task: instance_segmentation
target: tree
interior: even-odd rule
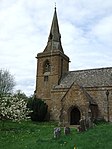
[[[14,97],[16,97],[28,100],[28,98],[25,93],[20,90],[18,90],[14,93]]]
[[[2,96],[4,97],[0,97],[1,98],[0,101],[0,120],[4,121],[7,120],[19,121],[28,119],[29,117],[29,113],[31,112],[27,107],[27,103],[25,99],[19,98],[12,96],[4,96],[6,97]]]
[[[0,70],[0,96],[3,96],[4,95],[12,92],[15,85],[14,77],[9,73],[9,71],[1,69]]]
[[[31,114],[31,119],[34,121],[44,121],[47,113],[48,106],[47,105],[42,99],[35,98],[33,99],[29,99],[28,105],[28,109],[29,107],[33,112]]]

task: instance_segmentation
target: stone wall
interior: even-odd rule
[[[51,99],[51,91],[54,85],[58,85],[60,79],[62,74],[65,72],[67,72],[69,68],[68,69],[69,65],[69,58],[65,55],[58,51],[58,52],[49,53],[43,52],[44,53],[39,53],[37,56],[38,59],[37,64],[37,68],[36,85],[36,96],[40,98],[44,99],[48,98]],[[48,72],[45,72],[44,69],[44,65],[47,60],[49,63],[50,68]],[[46,80],[47,77],[47,82]]]
[[[51,120],[54,120],[59,122],[60,120],[60,116],[62,108],[61,101],[64,96],[66,93],[68,89],[53,89],[51,92],[51,100],[52,98],[51,111],[50,109],[51,113],[50,111],[51,115]]]
[[[69,88],[64,89],[62,85],[62,88],[56,88],[51,92],[52,96],[51,97],[52,101],[51,108],[51,116],[52,120],[56,120],[61,122],[62,123],[66,125],[69,125],[70,123],[70,111],[72,107],[76,107],[80,110],[81,114],[81,117],[89,118],[87,117],[90,116],[90,111],[91,111],[89,107],[90,104],[94,104],[98,105],[98,113],[97,118],[100,119],[106,119],[104,120],[108,121],[107,105],[107,101],[106,90],[109,89],[109,120],[112,121],[112,92],[111,88],[102,88],[104,87],[96,88],[84,88],[84,90],[79,86],[75,84],[74,84]],[[90,97],[91,99],[88,98]],[[90,101],[91,100],[93,101]]]
[[[112,109],[111,111],[112,107],[112,87],[97,87],[95,88],[85,88],[88,93],[93,99],[97,104],[98,106],[99,111],[98,115],[99,119],[104,118],[107,122],[108,118],[107,105],[107,98],[106,91],[109,90],[109,98],[108,96],[109,102],[109,116],[110,114],[109,118],[110,116],[110,121],[112,121]]]
[[[84,93],[82,89],[78,86],[73,84],[73,85],[69,90],[66,95],[63,99],[62,102],[64,103],[62,104],[63,106],[62,119],[64,120],[62,120],[65,125],[70,125],[70,115],[71,109],[75,107],[79,109],[81,115],[80,119],[81,118],[84,116],[86,118],[88,118],[89,105],[89,101],[87,97]]]

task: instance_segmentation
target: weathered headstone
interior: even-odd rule
[[[82,132],[86,130],[86,124],[85,119],[81,119],[80,122],[80,126],[78,128],[80,133],[81,132]]]
[[[88,119],[81,119],[80,122],[80,126],[78,127],[78,131],[81,132],[85,131],[93,126],[93,122],[92,122],[90,117],[86,118]]]
[[[59,138],[61,134],[61,130],[59,126],[58,128],[54,128],[54,138]]]
[[[69,135],[70,133],[70,128],[68,127],[64,127],[64,133],[65,135]]]
[[[86,130],[86,126],[85,119],[82,119],[80,122],[80,124],[83,132],[84,131]]]
[[[89,116],[87,120],[86,118],[86,127],[87,129],[92,127],[93,126],[93,122],[91,120]]]

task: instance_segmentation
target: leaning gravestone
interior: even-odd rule
[[[59,126],[58,128],[54,128],[54,138],[56,138],[56,139],[60,137],[61,133],[61,130]]]

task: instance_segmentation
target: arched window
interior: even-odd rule
[[[51,70],[51,67],[49,61],[47,60],[44,62],[43,73],[48,72],[52,71]]]

